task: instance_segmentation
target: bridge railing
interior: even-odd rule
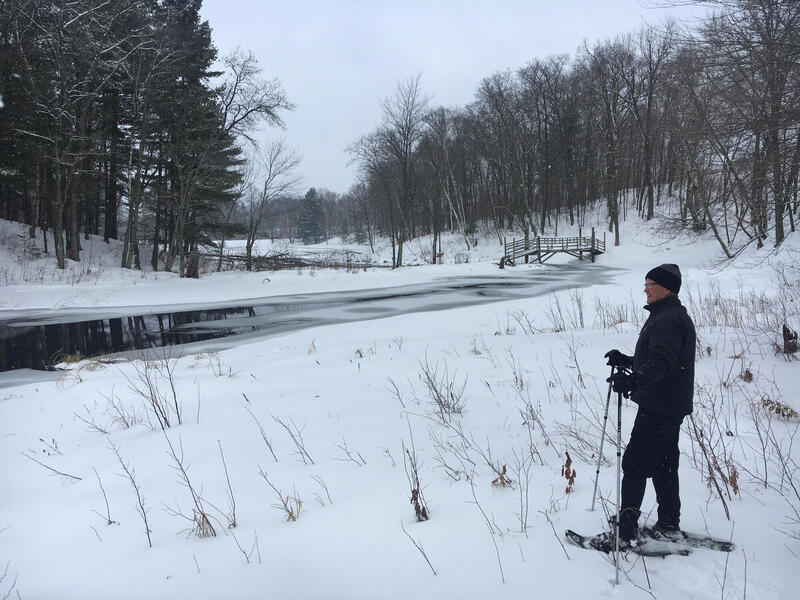
[[[527,235],[521,239],[504,240],[504,255],[507,260],[514,261],[518,257],[535,254],[558,252],[584,252],[596,254],[605,252],[605,241],[596,237],[593,228],[591,237],[581,235],[572,237],[554,238],[535,237],[531,239]]]

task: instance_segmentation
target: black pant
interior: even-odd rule
[[[680,429],[683,417],[668,416],[640,407],[637,413],[630,439],[622,460],[620,538],[629,539],[636,537],[641,505],[644,497],[647,478],[652,478],[655,489],[658,506],[658,520],[667,526],[678,527],[680,520],[680,508],[678,467],[680,454],[678,444]]]

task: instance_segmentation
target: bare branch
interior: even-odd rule
[[[53,472],[54,474],[65,477],[73,480],[80,481],[83,479],[77,476],[62,472],[55,469],[45,464],[32,456],[29,455],[22,451],[21,454],[30,460],[40,465]]]
[[[423,557],[434,575],[435,576],[437,575],[437,571],[432,565],[424,549],[421,544],[414,539],[407,531],[404,526],[401,519],[401,528],[404,533],[411,541]]]

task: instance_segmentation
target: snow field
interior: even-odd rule
[[[612,511],[616,474],[614,448],[607,438],[597,509],[589,511],[609,372],[602,356],[610,347],[632,352],[645,313],[640,286],[645,272],[662,261],[677,262],[684,272],[683,302],[700,297],[714,281],[722,295],[735,298],[739,289],[776,296],[774,273],[744,264],[717,272],[704,268],[714,254],[713,242],[683,239],[650,247],[652,232],[642,228],[624,235],[625,244],[599,259],[610,267],[608,279],[588,288],[539,298],[317,328],[241,345],[221,353],[175,357],[175,382],[184,422],[165,431],[149,427],[142,398],[129,388],[143,368],[140,361],[111,364],[83,361],[56,382],[0,389],[0,446],[5,476],[0,484],[0,562],[9,564],[0,595],[14,583],[22,598],[643,598],[649,585],[655,598],[784,598],[790,590],[798,549],[791,493],[760,484],[759,438],[749,411],[762,394],[798,410],[791,392],[800,381],[797,363],[773,354],[775,335],[711,324],[697,328],[700,340],[711,352],[698,352],[695,417],[749,474],[739,471],[740,493],[727,499],[731,520],[706,480],[700,450],[683,425],[681,471],[684,530],[734,538],[738,548],[731,554],[698,550],[689,558],[647,559],[647,576],[640,560],[625,559],[622,585],[613,585],[614,569],[606,556],[562,545],[564,528],[592,534],[605,528],[604,505]],[[445,269],[489,269],[493,266],[470,264],[357,274],[286,274],[284,289],[333,286],[367,276],[388,286]],[[201,539],[186,531],[192,523],[170,513],[170,508],[191,515],[192,500],[169,458],[165,435],[183,455],[191,482],[205,501],[218,536]],[[196,300],[194,286],[208,286],[209,295],[240,294],[250,283],[231,289],[238,274],[223,274],[189,284],[160,275],[149,291],[153,299]],[[443,424],[420,376],[426,363],[457,391],[464,382],[464,411]],[[402,453],[412,437],[430,521],[416,522]],[[150,549],[131,486],[109,446],[113,443],[133,470],[146,503],[153,545]],[[513,476],[511,488],[491,484],[498,475],[483,458],[490,453],[496,467],[515,471],[515,456],[530,461],[529,479]],[[772,430],[792,461],[799,458],[791,443],[798,420],[771,419]],[[298,521],[288,522],[260,469],[283,494],[302,500]],[[53,305],[107,284],[46,287]],[[227,485],[218,444],[222,445],[236,503],[237,528],[226,527]],[[126,430],[108,414],[110,397],[140,419]],[[313,463],[300,460],[296,446],[277,418],[298,433]],[[568,450],[577,473],[571,493],[561,471]],[[624,402],[622,440],[626,442],[636,407]],[[627,309],[628,321],[603,327],[604,315]],[[528,427],[521,414],[527,400],[540,420]],[[22,290],[3,295],[7,307],[21,305]],[[607,434],[615,439],[616,405],[612,401]],[[55,475],[22,453],[82,480]],[[774,455],[768,463],[770,485],[778,484]],[[646,515],[656,503],[650,486],[642,509]],[[106,493],[113,525],[106,524],[104,497],[95,470]],[[253,415],[264,429],[278,460],[267,449]],[[111,282],[107,305],[131,290],[115,291]],[[94,421],[109,433],[94,431],[76,415]],[[526,533],[520,525],[520,503],[528,513]],[[436,575],[407,535],[423,547]]]

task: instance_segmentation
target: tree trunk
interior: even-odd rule
[[[26,196],[30,209],[29,236],[33,240],[35,237],[36,227],[39,221],[41,201],[40,184],[40,166],[36,164],[32,170],[34,181],[26,183]]]
[[[68,237],[69,242],[68,251],[68,257],[72,260],[76,262],[80,260],[80,245],[79,222],[79,216],[80,202],[78,197],[70,192],[68,192],[67,200],[68,204],[68,228],[69,226]]]
[[[161,154],[159,154],[159,162],[157,180],[157,187],[155,199],[155,220],[153,238],[152,242],[153,246],[151,261],[151,265],[154,271],[158,271],[159,263],[159,254],[160,232],[162,225],[163,214],[161,196],[163,177],[163,162]]]
[[[118,216],[117,183],[119,166],[118,165],[118,137],[117,132],[119,94],[113,90],[108,95],[109,111],[107,133],[109,137],[108,164],[105,180],[104,241],[118,238]]]
[[[774,214],[775,218],[775,247],[779,246],[783,241],[785,237],[784,226],[784,220],[785,204],[783,178],[783,172],[781,161],[779,134],[776,126],[769,133],[767,145],[772,174],[774,203],[775,210]]]
[[[51,221],[57,264],[58,268],[63,270],[66,265],[63,224],[62,181],[61,166],[56,163],[55,167],[54,188],[51,200]]]

